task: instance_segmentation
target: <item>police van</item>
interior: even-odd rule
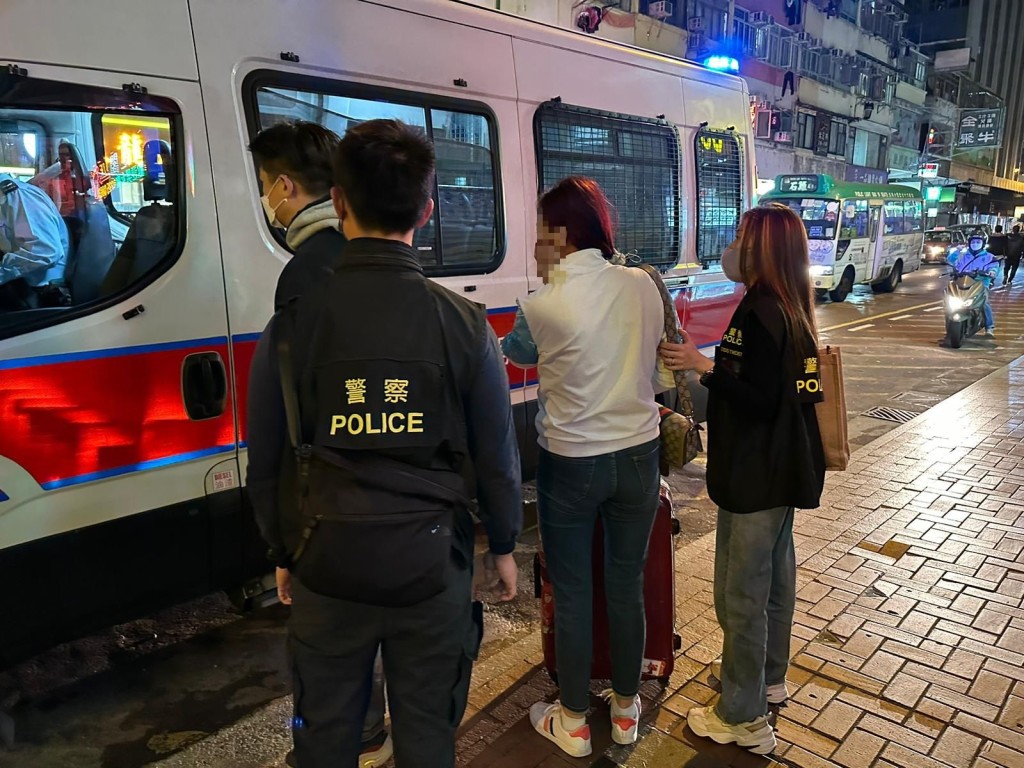
[[[247,377],[255,342],[271,315],[275,281],[290,255],[264,218],[256,169],[246,148],[254,133],[283,120],[315,120],[340,134],[359,120],[391,116],[424,128],[437,145],[436,213],[414,242],[428,274],[452,290],[484,304],[499,336],[511,328],[517,300],[541,285],[533,258],[538,191],[571,173],[596,177],[620,211],[619,247],[666,271],[683,322],[701,345],[717,342],[740,294],[717,266],[721,251],[734,235],[738,214],[751,203],[754,164],[748,96],[743,80],[677,60],[463,3],[435,0],[88,0],[4,0],[0,17],[0,173],[47,190],[67,225],[70,243],[64,282],[71,302],[0,312],[0,583],[17,584],[0,606],[0,658],[9,659],[84,631],[220,588],[236,586],[268,569],[243,496]],[[511,392],[527,462],[535,441],[536,373],[510,367]]]

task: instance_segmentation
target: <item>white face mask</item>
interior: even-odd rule
[[[734,282],[740,283],[744,283],[744,276],[741,267],[741,260],[739,251],[735,244],[731,244],[724,249],[721,258],[721,266],[726,277]]]
[[[281,179],[279,176],[273,184],[260,199],[267,218],[272,228],[285,229],[285,225],[277,220],[276,212],[288,198],[283,198],[275,205],[271,204],[269,196],[270,193]]]

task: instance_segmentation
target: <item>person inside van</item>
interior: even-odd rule
[[[0,173],[0,311],[14,311],[38,308],[70,305],[70,295],[65,287],[64,278],[70,246],[68,230],[54,203],[44,191],[35,186],[15,179],[9,175]]]
[[[293,256],[285,266],[279,278],[274,302],[275,310],[280,308],[324,279],[331,271],[345,241],[330,195],[332,182],[331,155],[340,138],[330,130],[312,122],[297,121],[277,124],[260,132],[251,142],[249,148],[257,164],[262,193],[261,201],[270,226],[284,231],[284,239]]]

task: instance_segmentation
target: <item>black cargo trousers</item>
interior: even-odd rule
[[[455,735],[466,708],[472,669],[482,638],[482,606],[472,600],[472,569],[453,551],[446,591],[417,605],[398,608],[379,607],[324,597],[305,588],[294,578],[288,642],[293,676],[294,715],[292,725],[296,761],[299,768],[357,768],[361,744],[361,733],[370,697],[373,666],[378,647],[382,652],[396,763],[399,768],[453,768],[455,760]]]

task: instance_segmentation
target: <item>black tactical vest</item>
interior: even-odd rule
[[[439,578],[453,547],[465,558],[472,555],[465,539],[471,539],[467,445],[463,403],[486,332],[486,311],[426,279],[411,247],[391,241],[360,238],[345,245],[333,276],[285,309],[304,440],[313,456],[299,503],[290,506],[298,518],[282,526],[294,555],[297,551],[297,572],[307,587],[327,595],[384,605],[409,604],[436,594],[443,586]]]

